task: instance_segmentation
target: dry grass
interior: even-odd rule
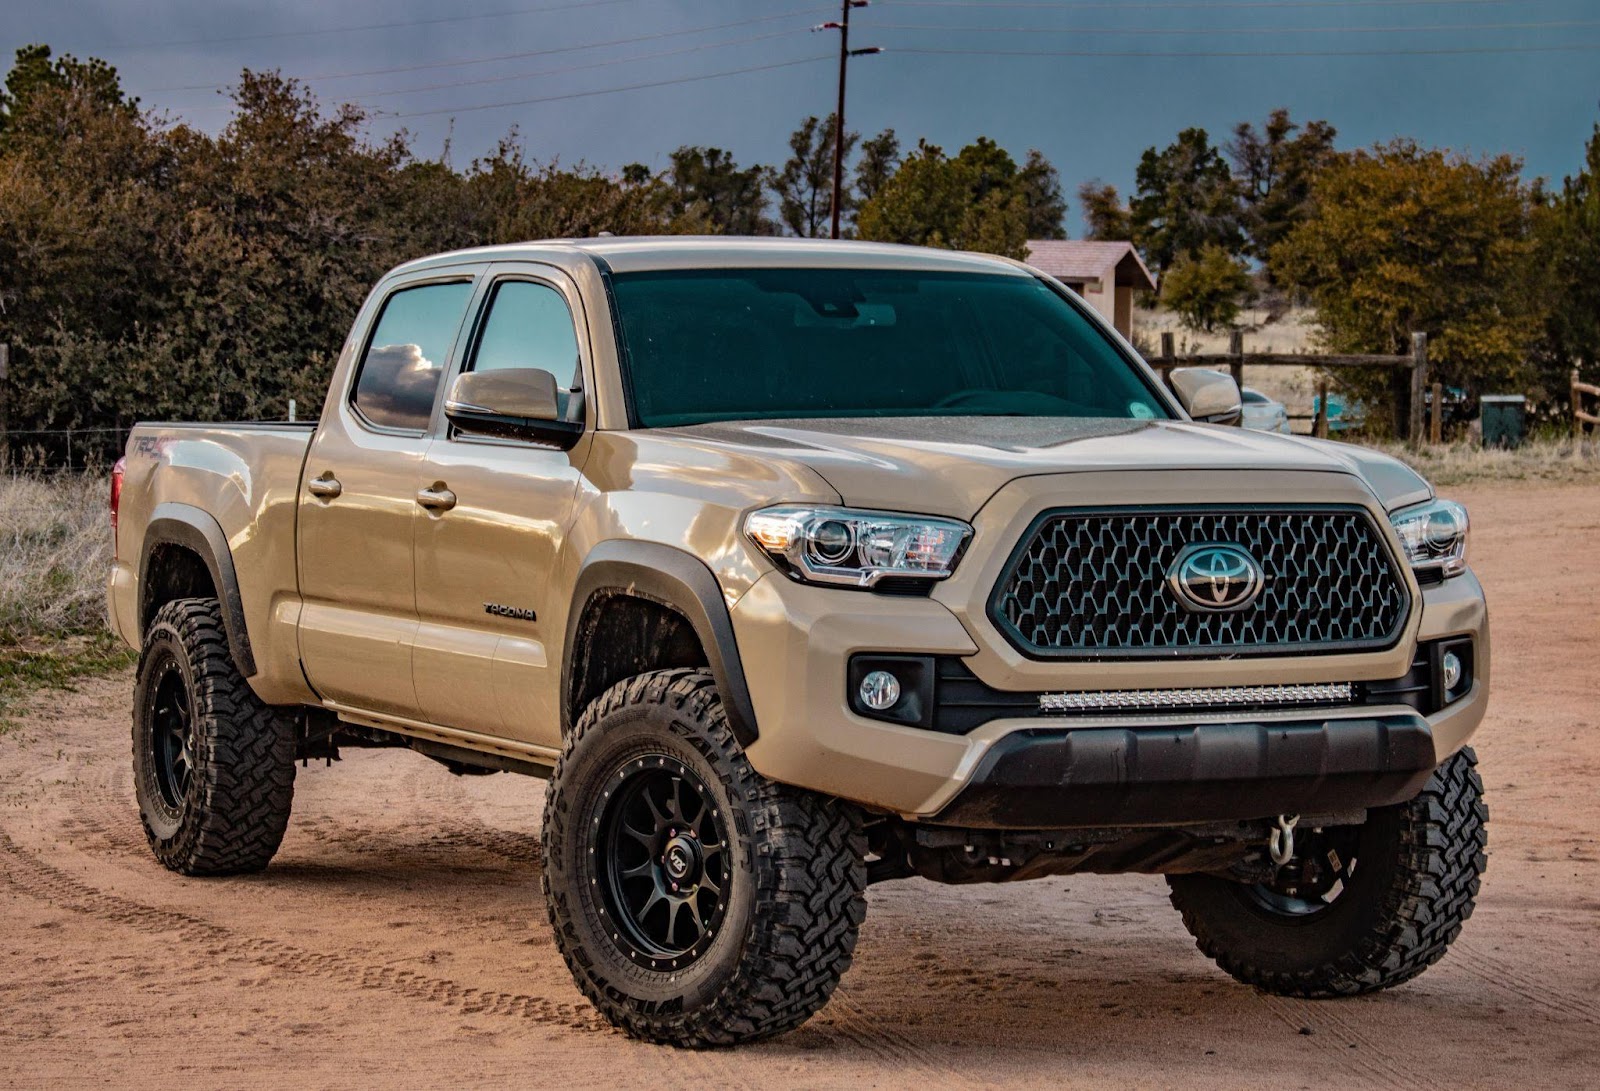
[[[67,686],[73,678],[123,667],[131,657],[106,631],[104,619],[104,583],[111,561],[112,541],[107,508],[107,480],[103,474],[65,474],[54,476],[7,475],[0,478],[0,735],[5,732],[7,711],[19,696],[34,689]]]
[[[1375,444],[1378,448],[1405,461],[1438,487],[1504,481],[1539,483],[1592,483],[1600,486],[1600,441],[1592,439],[1580,444],[1570,438],[1533,438],[1518,449],[1485,449],[1471,442],[1465,441],[1413,451],[1400,444]]]
[[[0,647],[85,632],[104,627],[104,582],[111,563],[112,539],[108,518],[108,484],[104,475],[64,474],[53,476],[7,476],[0,479]]]

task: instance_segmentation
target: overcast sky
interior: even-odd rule
[[[1585,138],[1600,115],[1600,0],[877,0],[852,16],[852,45],[886,50],[851,62],[848,123],[866,133],[893,126],[908,146],[923,136],[952,150],[983,133],[1018,156],[1037,146],[1059,167],[1067,189],[1096,176],[1128,190],[1139,152],[1193,124],[1221,139],[1239,119],[1261,119],[1275,105],[1334,123],[1344,147],[1408,134],[1428,144],[1524,156],[1528,173],[1556,179],[1579,168]],[[636,160],[661,168],[671,150],[687,142],[725,147],[742,162],[782,162],[788,134],[805,114],[825,115],[835,103],[837,38],[808,28],[838,15],[838,6],[785,0],[304,0],[0,0],[0,49],[44,41],[59,51],[106,58],[144,102],[213,132],[228,120],[220,91],[245,66],[305,77],[323,102],[355,101],[375,112],[373,135],[408,129],[418,155],[436,158],[453,126],[453,162],[461,167],[516,125],[534,157],[615,168]]]

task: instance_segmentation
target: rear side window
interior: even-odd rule
[[[427,427],[434,400],[473,290],[472,281],[427,284],[394,292],[385,302],[362,361],[352,402],[362,417],[377,426],[420,431]]]

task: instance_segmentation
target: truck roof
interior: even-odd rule
[[[700,236],[630,236],[532,241],[455,251],[429,256],[401,265],[395,273],[480,261],[545,261],[561,264],[582,260],[601,261],[619,273],[652,270],[798,266],[905,269],[909,270],[1027,274],[1020,263],[996,256],[905,245],[856,241],[768,237]]]

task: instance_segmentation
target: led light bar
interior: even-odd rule
[[[1042,694],[1039,699],[1040,712],[1048,713],[1114,712],[1118,711],[1245,707],[1282,707],[1349,702],[1355,697],[1352,683],[1322,683],[1205,688],[1075,692]]]

